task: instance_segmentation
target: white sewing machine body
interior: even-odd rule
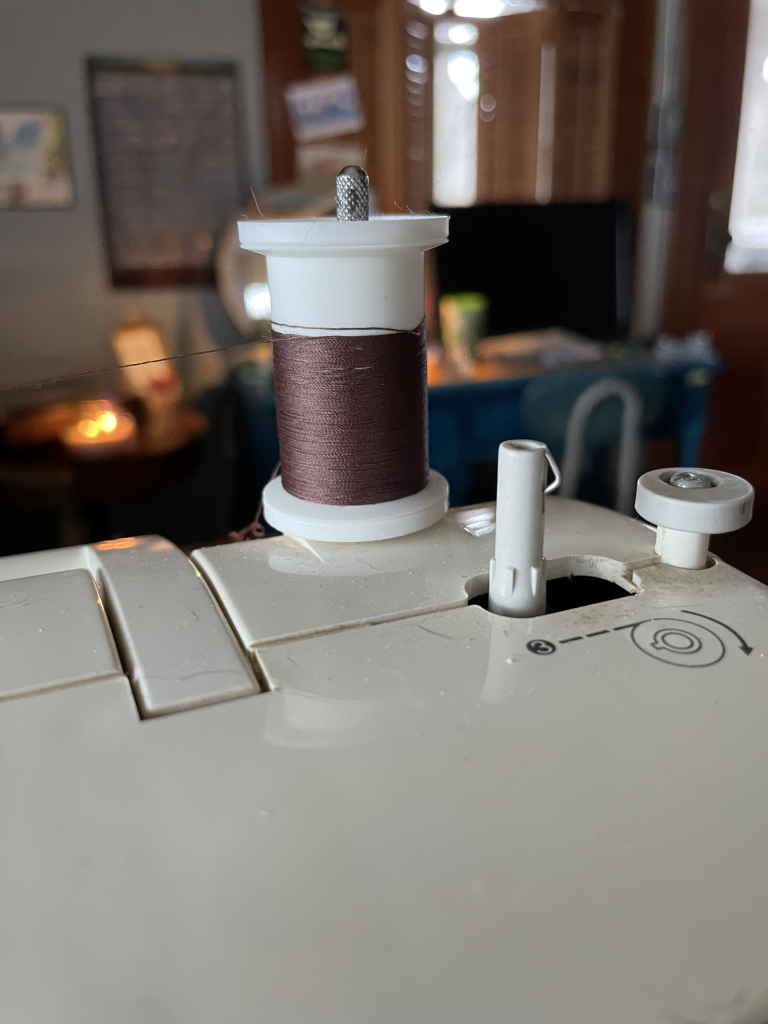
[[[768,948],[768,677],[768,589],[714,558],[699,572],[659,564],[652,532],[639,522],[570,500],[549,498],[545,543],[548,578],[585,574],[613,580],[627,597],[528,619],[503,618],[466,601],[485,589],[494,542],[493,505],[452,511],[437,526],[397,540],[345,545],[277,538],[198,550],[189,559],[162,538],[142,538],[0,559],[0,1022],[108,1022],[518,1022],[524,1024],[645,1024],[670,1020],[727,1021],[763,1006]]]

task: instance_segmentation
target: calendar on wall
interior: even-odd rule
[[[113,285],[120,286],[152,286],[214,283],[214,248],[219,235],[241,203],[247,188],[237,72],[233,63],[214,63],[91,59],[88,63],[89,81],[107,248]]]

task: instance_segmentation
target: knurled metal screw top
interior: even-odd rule
[[[669,484],[676,487],[686,489],[701,489],[710,488],[715,485],[712,480],[704,474],[692,471],[681,471],[673,474],[669,479]]]
[[[336,177],[336,190],[337,220],[342,221],[356,221],[369,219],[369,181],[368,176],[364,169],[355,165],[350,165],[342,169]]]

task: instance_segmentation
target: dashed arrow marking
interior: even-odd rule
[[[740,648],[745,655],[749,655],[754,648],[748,645],[746,641],[734,628],[718,619],[696,611],[685,609],[679,609],[682,613],[704,618],[710,621],[717,623],[730,632],[738,639]],[[580,635],[562,639],[557,642],[561,644],[566,644],[582,639],[606,634],[612,631],[619,631],[633,628],[648,621],[652,621],[652,619],[647,619],[628,623],[609,629],[605,629],[597,631],[584,635]]]
[[[681,612],[702,617],[718,624],[732,633],[739,641],[740,649],[748,656],[754,648],[747,644],[744,638],[731,626],[711,616],[691,610],[681,609]]]
[[[610,629],[605,629],[597,631],[584,635],[575,636],[559,640],[558,643],[565,644],[582,639],[606,634],[613,630],[616,631],[631,628],[642,623],[650,620],[641,620],[638,622],[634,622],[630,623]]]

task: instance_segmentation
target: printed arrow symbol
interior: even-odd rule
[[[691,610],[681,609],[685,614],[690,614],[707,619],[720,625],[729,631],[739,640],[740,648],[747,656],[753,651],[753,647],[749,646],[743,637],[731,626],[713,617],[697,612]]]

